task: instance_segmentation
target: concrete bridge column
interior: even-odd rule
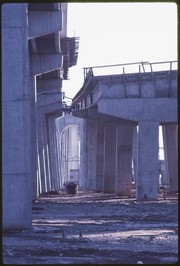
[[[37,102],[36,87],[37,83],[36,81],[36,77],[32,72],[32,68],[31,71],[30,85],[31,89],[31,112],[32,122],[31,132],[32,130],[31,137],[31,142],[32,148],[34,152],[32,154],[32,169],[33,173],[32,178],[32,198],[34,199],[39,196],[39,191],[37,179],[38,173],[38,166],[37,162],[38,158],[38,147],[37,136],[38,132],[37,127]]]
[[[137,126],[134,126],[133,129],[133,147],[132,151],[133,165],[133,171],[135,184],[137,184],[137,180],[138,172],[137,174],[138,169],[138,165],[137,167],[138,161],[138,137]]]
[[[80,161],[79,178],[79,186],[80,188],[84,188],[85,177],[86,169],[85,171],[86,166],[85,161],[86,163],[86,152],[85,148],[86,146],[84,142],[85,140],[84,135],[85,137],[85,133],[84,129],[86,121],[84,119],[80,119],[81,121],[81,123],[79,127],[80,135]]]
[[[43,124],[44,128],[43,130],[44,134],[44,145],[45,161],[46,174],[47,186],[47,191],[50,191],[52,188],[51,183],[51,179],[50,162],[50,146],[48,138],[48,132],[49,128],[48,121],[49,117],[48,113],[46,113],[44,119],[44,126]]]
[[[32,167],[32,159],[33,149],[31,143],[31,128],[33,124],[31,113],[31,89],[29,86],[28,47],[27,36],[28,32],[26,15],[27,9],[27,4],[19,4],[4,3],[2,6],[2,87],[2,171],[2,207],[3,219],[2,221],[3,229],[30,229],[32,220],[32,179],[34,175]]]
[[[103,191],[103,177],[104,159],[104,136],[105,130],[104,132],[105,126],[106,125],[99,123],[97,123],[97,129],[96,140],[97,144],[96,161],[96,191]]]
[[[50,180],[50,171],[49,154],[49,150],[47,136],[47,132],[48,128],[46,116],[45,111],[43,108],[39,108],[38,113],[38,119],[39,117],[38,124],[38,149],[40,168],[41,175],[40,177],[41,189],[42,191],[40,192],[46,192],[50,190],[51,189]]]
[[[115,190],[115,194],[118,195],[126,195],[130,196],[131,195],[132,183],[132,154],[133,134],[133,126],[131,125],[121,125],[117,127],[117,162],[116,171]]]
[[[45,192],[47,192],[47,166],[46,168],[47,162],[45,149],[45,145],[44,142],[45,142],[44,138],[45,132],[44,130],[46,130],[44,124],[44,113],[42,110],[42,108],[39,108],[38,111],[38,118],[37,122],[38,132],[38,146],[39,164],[39,174],[40,172],[39,180],[39,187],[40,193]]]
[[[39,109],[37,113],[38,113],[37,118],[37,130],[38,146],[38,185],[40,195],[44,190],[45,192],[44,175],[44,163],[43,154],[42,133],[41,110]]]
[[[105,127],[105,137],[104,156],[104,161],[103,174],[104,178],[103,183],[103,192],[108,193],[115,193],[115,185],[116,165],[116,133],[117,129],[115,125],[110,124],[106,124]]]
[[[95,175],[96,159],[95,161],[96,155],[96,122],[89,120],[87,120],[86,123],[86,140],[87,158],[87,176],[86,176],[84,181],[85,183],[85,188],[87,188],[93,190],[95,189],[96,180]]]
[[[170,192],[177,192],[178,190],[178,134],[178,130],[177,125],[164,125],[162,126],[163,134],[164,149],[165,157],[165,161],[167,172],[166,170],[167,174],[169,180]]]
[[[59,179],[58,166],[58,162],[57,145],[56,133],[55,122],[55,118],[54,116],[50,116],[50,117],[48,120],[48,136],[49,150],[50,164],[51,182],[51,189],[59,189]]]
[[[157,122],[139,122],[138,145],[138,168],[137,187],[137,200],[156,200],[158,195],[158,141],[159,123]]]

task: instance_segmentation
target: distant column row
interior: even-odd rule
[[[155,122],[139,122],[137,132],[137,126],[131,125],[118,125],[107,123],[102,123],[89,120],[86,120],[86,131],[84,137],[86,140],[87,149],[86,158],[86,163],[84,166],[86,169],[85,183],[85,187],[97,191],[101,191],[105,193],[113,193],[116,195],[125,195],[130,196],[132,192],[132,166],[133,166],[136,189],[136,196],[137,200],[156,200],[158,196],[159,183],[158,182],[159,174],[158,170],[159,136],[159,123]],[[164,138],[165,162],[166,168],[168,169],[167,178],[170,192],[174,192],[177,191],[177,126],[171,125],[163,125]]]

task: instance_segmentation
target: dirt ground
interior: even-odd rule
[[[158,201],[142,202],[138,202],[133,198],[124,198],[108,194],[80,191],[78,195],[45,195],[33,203],[33,217],[32,230],[27,231],[23,229],[21,232],[13,231],[3,232],[3,263],[8,264],[94,264],[176,264],[178,261],[178,203],[177,196],[167,198],[159,197]]]

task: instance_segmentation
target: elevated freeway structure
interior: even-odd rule
[[[177,181],[178,177],[177,168],[177,68],[177,61],[170,61],[166,62],[154,62],[156,63],[143,62],[84,68],[84,83],[82,87],[73,99],[72,105],[73,111],[73,115],[85,119],[87,124],[86,144],[88,148],[87,156],[86,173],[92,188],[105,192],[115,193],[117,195],[131,194],[132,184],[132,161],[133,165],[136,187],[136,194],[137,200],[153,200],[157,199],[158,193],[158,176],[159,126],[162,126],[165,159],[167,179],[167,185],[170,192],[177,192]],[[116,67],[118,73],[113,74],[109,71]]]

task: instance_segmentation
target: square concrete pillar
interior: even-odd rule
[[[138,172],[137,183],[136,188],[137,186],[137,200],[157,200],[158,192],[158,153],[159,145],[158,141],[159,123],[157,122],[139,122],[138,145]]]
[[[115,126],[111,124],[106,124],[105,127],[105,138],[104,157],[104,165],[103,172],[104,170],[103,176],[104,174],[103,187],[103,192],[108,193],[115,193],[115,185],[116,165],[116,126]]]
[[[86,126],[86,137],[87,159],[87,175],[85,178],[85,187],[89,189],[93,190],[95,189],[96,177],[95,179],[96,173],[95,175],[96,163],[96,159],[95,161],[96,155],[96,122],[90,120],[86,120],[87,125]]]
[[[79,176],[80,178],[79,182],[79,186],[80,188],[84,188],[84,184],[86,175],[85,172],[86,174],[86,159],[87,155],[86,150],[86,143],[85,145],[86,140],[85,135],[86,137],[85,131],[85,127],[86,121],[84,119],[78,118],[76,118],[76,120],[79,119],[80,122],[81,120],[79,128],[80,132],[80,167]]]
[[[45,172],[44,158],[43,145],[43,137],[42,126],[42,122],[41,115],[42,117],[41,110],[42,109],[38,109],[37,124],[37,129],[38,147],[38,185],[39,193],[45,192],[48,189],[46,189]]]
[[[116,171],[115,190],[115,194],[118,195],[124,195],[131,196],[132,182],[132,153],[133,133],[133,126],[131,125],[121,125],[117,127],[117,162]]]
[[[32,175],[32,198],[34,199],[39,196],[39,188],[37,187],[38,183],[38,166],[37,162],[38,158],[37,153],[38,155],[37,138],[37,106],[36,87],[36,76],[30,76],[30,88],[31,88],[30,92],[31,106],[31,111],[30,109],[32,122],[31,127],[31,143],[32,149],[33,151],[31,155],[32,157],[32,166],[31,166],[33,174]]]
[[[2,211],[3,217],[2,221],[3,229],[30,229],[32,225],[32,177],[34,173],[32,171],[32,156],[31,135],[32,119],[30,110],[31,106],[31,102],[29,82],[28,54],[27,27],[27,4],[4,4],[2,6],[2,60],[2,155],[3,159],[2,164]]]
[[[56,116],[54,115],[52,115],[48,120],[48,135],[49,151],[50,161],[51,185],[51,189],[56,189],[57,191],[60,187],[59,186],[59,179],[58,162],[57,146],[56,131],[55,124],[55,120]]]
[[[97,123],[97,131],[96,140],[97,144],[96,161],[96,191],[103,191],[103,177],[104,159],[104,143],[105,145],[104,138],[104,132],[105,134],[104,128],[105,130],[105,125],[100,123]]]
[[[169,188],[171,193],[177,192],[178,190],[178,129],[177,125],[164,125],[162,126],[163,134],[164,151],[165,157],[166,173],[168,177],[169,183]]]
[[[133,148],[132,152],[133,162],[133,175],[134,175],[133,179],[136,185],[137,182],[138,170],[137,166],[138,164],[138,137],[137,126],[134,126],[133,129]]]
[[[39,166],[40,177],[39,186],[41,183],[41,192],[46,192],[50,190],[51,190],[51,182],[50,165],[49,152],[48,133],[48,119],[46,114],[47,110],[46,109],[48,108],[44,107],[40,108],[38,106],[37,115],[37,129],[38,135],[37,133],[38,143],[38,149],[39,163],[38,168]]]

